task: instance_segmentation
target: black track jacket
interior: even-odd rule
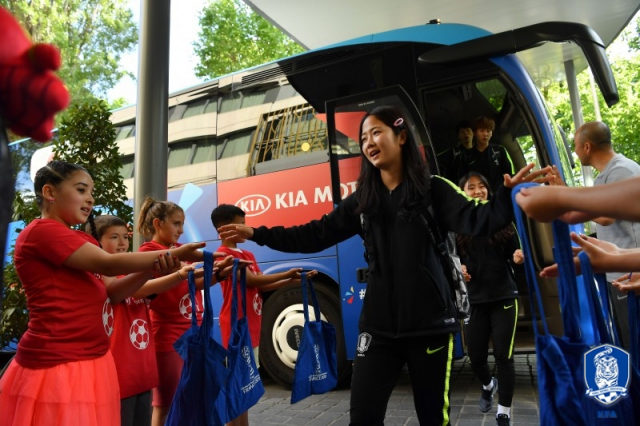
[[[449,283],[446,278],[439,256],[429,237],[427,230],[417,214],[410,218],[403,218],[397,214],[404,185],[402,184],[382,198],[382,214],[367,220],[367,246],[373,246],[374,253],[369,252],[370,266],[366,293],[359,322],[360,331],[383,337],[406,337],[448,333],[458,331],[459,325]],[[490,236],[510,223],[513,217],[510,190],[501,185],[490,202],[482,204],[468,197],[449,181],[435,175],[431,180],[431,198],[436,220],[443,230],[475,236]],[[255,228],[252,240],[261,245],[285,252],[311,253],[320,251],[358,234],[363,237],[360,215],[355,213],[357,206],[356,193],[345,198],[331,213],[304,225],[289,227]],[[371,268],[372,253],[375,260],[376,266]]]

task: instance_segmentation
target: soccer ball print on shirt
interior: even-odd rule
[[[135,319],[130,327],[129,334],[130,340],[132,344],[136,349],[143,350],[147,348],[149,344],[150,339],[149,328],[149,324],[145,321],[141,319]]]
[[[114,328],[114,315],[112,306],[109,298],[107,298],[103,306],[102,315],[103,324],[106,335],[110,337],[113,332]]]
[[[179,304],[179,311],[183,317],[190,320],[192,317],[192,305],[189,294],[187,293],[180,299]],[[198,301],[196,299],[196,312],[203,312],[203,308],[198,305]]]

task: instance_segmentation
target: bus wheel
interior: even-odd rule
[[[301,286],[288,286],[278,290],[271,295],[264,304],[260,345],[260,364],[273,379],[281,384],[290,387],[293,381],[295,364],[304,324],[304,319],[301,290]],[[340,298],[327,284],[314,280],[314,286],[318,297],[322,319],[332,324],[336,328],[338,375],[338,386],[348,384],[351,378],[352,362],[346,359],[346,354],[340,307]]]

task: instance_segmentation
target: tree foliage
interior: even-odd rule
[[[111,114],[105,101],[91,100],[83,103],[77,103],[69,108],[68,114],[62,120],[58,136],[53,143],[53,151],[56,158],[85,166],[94,181],[95,214],[108,213],[117,215],[127,222],[131,223],[133,210],[126,202],[127,198],[124,184],[120,172],[122,165],[116,142],[115,128],[110,119]],[[13,340],[18,340],[26,330],[28,319],[25,294],[13,264],[9,263],[4,266],[3,277],[3,285],[2,316],[0,320],[0,349]],[[26,225],[41,214],[31,191],[17,192],[14,202],[14,220],[23,220]]]
[[[70,90],[72,104],[97,95],[106,95],[107,90],[113,87],[125,74],[134,77],[119,65],[122,54],[134,48],[138,40],[137,28],[131,11],[126,5],[126,0],[0,0],[0,4],[9,10],[21,24],[33,41],[53,44],[61,50],[62,64],[58,74]]]
[[[599,108],[602,121],[608,124],[611,130],[613,145],[616,152],[621,153],[640,164],[640,122],[637,117],[640,110],[640,51],[616,57],[612,61],[612,70],[617,83],[620,99],[618,103],[610,108],[606,104],[599,90],[596,90]],[[570,137],[574,135],[575,130],[568,90],[562,85],[556,83],[545,90],[544,95],[556,121]],[[584,121],[597,121],[595,105],[587,69],[577,76]],[[578,159],[574,157],[578,163]]]
[[[199,38],[194,44],[194,49],[200,63],[196,67],[196,75],[200,77],[212,78],[302,52],[303,48],[262,17],[253,11],[244,3],[240,0],[218,0],[207,5],[201,12],[199,18],[200,29]]]

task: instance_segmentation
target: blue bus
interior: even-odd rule
[[[609,106],[617,101],[617,91],[601,40],[592,30],[578,23],[545,23],[497,34],[467,25],[436,23],[375,34],[318,49],[226,76],[169,95],[168,198],[182,206],[186,214],[184,241],[206,241],[210,250],[219,247],[219,237],[209,221],[210,211],[220,203],[235,204],[247,212],[247,225],[288,226],[305,223],[330,211],[339,200],[354,191],[359,169],[358,125],[364,113],[376,105],[393,104],[403,109],[411,119],[410,128],[422,143],[434,173],[438,173],[438,154],[457,144],[456,123],[486,115],[497,122],[492,142],[506,147],[517,170],[532,161],[540,167],[556,164],[568,183],[573,185],[571,152],[561,130],[556,126],[533,77],[514,53],[549,42],[572,42],[568,45],[583,51]],[[282,253],[248,242],[243,247],[254,252],[265,274],[295,267],[320,271],[316,281],[323,318],[336,326],[338,339],[338,364],[340,382],[348,381],[356,348],[358,318],[366,291],[366,269],[361,238],[355,237],[316,254]],[[300,286],[289,286],[264,295],[264,303],[249,307],[262,312],[261,365],[278,383],[291,384],[303,322]],[[132,198],[135,139],[135,104],[112,112],[123,163],[122,175]],[[527,288],[523,273],[517,273],[521,305],[515,351],[535,351],[534,338],[531,326]],[[551,232],[548,225],[528,222],[536,266],[540,269],[553,262]],[[562,333],[557,290],[554,279],[540,281],[551,332]],[[222,293],[214,287],[214,310],[219,311]],[[48,157],[46,150],[37,154],[43,159]]]

